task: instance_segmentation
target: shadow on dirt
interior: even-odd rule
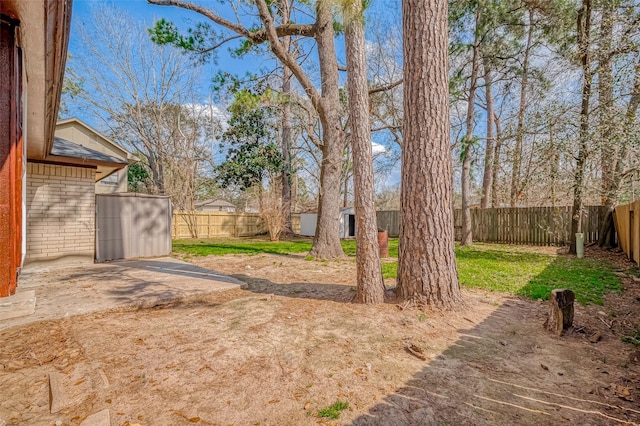
[[[638,365],[626,370],[622,345],[613,343],[608,348],[617,348],[619,353],[604,355],[582,335],[572,334],[560,338],[550,335],[542,329],[547,305],[513,299],[504,303],[485,320],[469,329],[457,330],[462,336],[442,353],[427,361],[427,365],[402,387],[352,422],[352,426],[373,425],[496,424],[538,425],[545,424],[636,424],[640,422],[640,409],[635,401],[640,400],[640,391],[633,382],[638,378]]]
[[[257,278],[242,274],[233,274],[232,277],[248,284],[247,290],[255,293],[264,294],[273,294],[279,296],[295,298],[301,298],[333,301],[350,303],[355,294],[355,287],[346,285],[319,283],[307,283],[295,282],[288,284],[278,284],[266,279]]]

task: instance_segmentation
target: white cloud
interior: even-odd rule
[[[387,151],[385,147],[383,145],[373,142],[372,143],[372,152],[374,155],[377,154],[381,154],[386,152]]]
[[[220,108],[215,105],[209,104],[183,104],[187,108],[191,108],[195,115],[200,115],[210,119],[216,119],[222,122],[226,122],[227,118],[225,112]]]

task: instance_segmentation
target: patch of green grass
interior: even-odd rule
[[[462,285],[469,287],[477,287],[495,291],[516,293],[518,289],[527,284],[530,279],[541,273],[553,261],[554,257],[536,253],[527,253],[508,251],[502,248],[492,248],[474,246],[468,247],[456,247],[456,256],[458,268],[459,280]]]
[[[264,253],[273,254],[303,253],[311,250],[312,243],[311,240],[305,240],[283,241],[275,242],[256,239],[201,239],[197,240],[173,240],[173,251],[181,254],[199,256],[235,254],[246,254],[251,255]],[[355,256],[356,252],[355,240],[342,240],[341,243],[344,251],[347,256]],[[397,257],[398,253],[398,239],[389,239],[389,253],[390,257]],[[306,260],[313,260],[312,256]]]
[[[356,243],[354,239],[347,240],[340,240],[344,251],[347,256],[351,256],[356,257]],[[397,238],[388,240],[389,256],[392,257],[398,257],[398,239]]]
[[[550,292],[555,288],[568,288],[575,292],[578,303],[603,305],[603,296],[610,291],[621,291],[620,279],[615,276],[611,267],[601,262],[590,259],[578,259],[570,257],[561,257],[518,250],[511,246],[477,244],[470,247],[456,247],[456,254],[459,280],[462,286],[517,294],[533,299],[548,299]],[[383,278],[395,278],[397,274],[397,262],[382,264]]]
[[[395,278],[397,275],[397,262],[385,262],[387,263],[382,263],[381,267],[383,275],[383,278]]]
[[[345,402],[338,400],[335,403],[327,407],[323,408],[318,411],[317,416],[318,417],[333,419],[339,419],[341,411],[348,409],[349,403],[345,401]]]
[[[568,288],[575,292],[577,301],[583,304],[603,304],[603,297],[607,292],[621,289],[620,282],[609,266],[596,260],[554,256],[537,253],[509,251],[509,246],[493,246],[489,249],[478,244],[479,247],[458,247],[456,251],[460,283],[468,287],[479,287],[491,290],[514,293],[534,299],[548,299],[550,292],[555,288]]]
[[[456,253],[460,285],[516,294],[535,299],[548,299],[551,290],[555,288],[567,288],[576,292],[576,299],[583,304],[602,304],[604,293],[621,290],[620,281],[609,266],[593,259],[556,256],[522,250],[517,247],[491,244],[476,244],[470,247],[456,247]],[[289,253],[302,253],[310,251],[312,244],[310,240],[299,240],[274,242],[257,239],[204,239],[202,240],[177,240],[173,242],[173,251],[189,256],[200,256],[234,254],[245,254],[252,255],[264,253],[285,255]],[[383,278],[395,278],[397,274],[397,262],[383,262],[382,266]],[[355,240],[343,240],[342,245],[346,255],[354,257],[356,252]],[[389,253],[391,257],[398,257],[398,239],[389,239]],[[304,260],[314,260],[313,256],[307,256]]]
[[[351,239],[349,240],[341,240],[341,244],[346,255],[349,256],[355,256],[356,254],[356,247],[355,240]]]
[[[558,257],[540,274],[532,278],[526,286],[522,287],[518,293],[533,299],[541,298],[545,300],[549,297],[550,291],[555,288],[569,288],[575,292],[577,301],[584,305],[589,304],[603,305],[604,301],[603,296],[610,291],[621,291],[622,287],[619,278],[615,276],[611,268],[607,265],[592,259],[579,259],[564,257]]]
[[[201,240],[177,240],[173,241],[173,251],[178,253],[199,256],[235,254],[245,254],[252,255],[265,253],[272,254],[278,254],[301,253],[310,251],[312,245],[311,241],[304,240],[300,241],[283,241],[275,242],[253,239],[242,240],[238,239],[203,239]]]

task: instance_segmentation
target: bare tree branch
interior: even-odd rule
[[[193,11],[209,19],[215,23],[244,37],[253,43],[259,44],[268,40],[267,32],[264,30],[251,31],[239,23],[235,23],[220,16],[208,8],[187,1],[175,0],[147,0],[147,3],[162,6],[173,6],[182,8]],[[315,34],[315,29],[313,25],[307,24],[301,24],[287,23],[274,28],[277,37],[290,36],[303,36],[310,37]]]
[[[402,84],[403,83],[403,79],[401,79],[397,81],[384,86],[380,86],[376,87],[370,89],[368,93],[371,95],[376,93],[383,92],[390,90]]]
[[[241,35],[237,35],[235,36],[229,37],[212,46],[205,49],[196,50],[196,53],[202,54],[211,52],[217,49],[223,45],[228,42],[237,39],[245,37]]]
[[[285,49],[280,40],[276,29],[275,24],[265,0],[256,0],[255,3],[258,9],[261,21],[263,22],[268,40],[270,44],[272,52],[292,71],[310,99],[315,109],[321,108],[321,100],[320,95],[310,79],[303,70],[293,55]]]

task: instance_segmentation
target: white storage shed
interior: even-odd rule
[[[339,227],[340,238],[346,239],[349,238],[355,238],[356,228],[355,215],[354,208],[340,208]],[[300,213],[300,234],[303,236],[314,236],[315,234],[317,223],[317,213]]]

